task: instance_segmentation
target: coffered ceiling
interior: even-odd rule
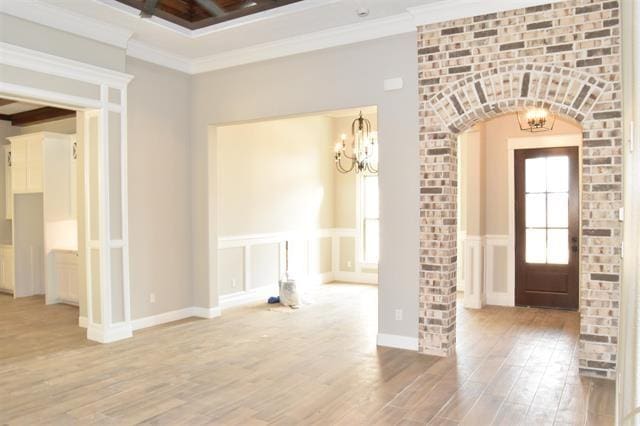
[[[289,4],[298,2],[303,0],[116,0],[121,3],[139,10],[142,17],[148,18],[155,16],[192,30],[210,26],[273,9]]]
[[[127,49],[127,55],[193,74],[315,50],[416,31],[417,25],[548,3],[555,0],[272,0],[0,0],[0,12]]]

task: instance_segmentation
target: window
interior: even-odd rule
[[[526,263],[568,264],[569,259],[569,224],[569,158],[565,156],[530,158],[525,160],[525,211],[526,245]]]
[[[368,175],[362,176],[362,204],[361,208],[362,216],[362,231],[363,259],[365,263],[377,263],[379,258],[379,203],[378,180],[378,176]]]

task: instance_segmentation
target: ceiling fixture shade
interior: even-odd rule
[[[352,135],[352,140],[349,149],[346,142],[347,134],[341,134],[341,141],[336,144],[334,156],[335,164],[338,171],[345,174],[354,171],[357,173],[365,173],[375,175],[378,173],[377,165],[378,157],[378,149],[377,132],[371,131],[371,122],[363,116],[361,111],[359,117],[354,120],[351,127]],[[345,167],[342,163],[343,159],[349,164]]]
[[[555,116],[545,109],[543,108],[534,108],[528,110],[522,115],[519,111],[517,114],[518,122],[521,130],[531,132],[533,133],[553,130],[555,122]]]

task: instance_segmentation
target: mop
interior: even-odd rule
[[[285,243],[285,272],[279,282],[279,293],[280,303],[285,306],[288,306],[294,309],[298,309],[299,307],[300,301],[297,288],[296,281],[289,273],[289,251],[288,240]]]

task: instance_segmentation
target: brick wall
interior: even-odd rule
[[[582,374],[613,378],[616,363],[619,305],[621,224],[618,220],[618,210],[622,205],[622,117],[619,3],[611,0],[572,0],[418,27],[421,181],[421,253],[419,345],[423,353],[449,356],[455,349],[456,246],[456,145],[457,135],[479,122],[507,112],[519,111],[529,106],[541,106],[576,120],[583,127],[582,172],[580,307],[581,316],[580,367]]]

